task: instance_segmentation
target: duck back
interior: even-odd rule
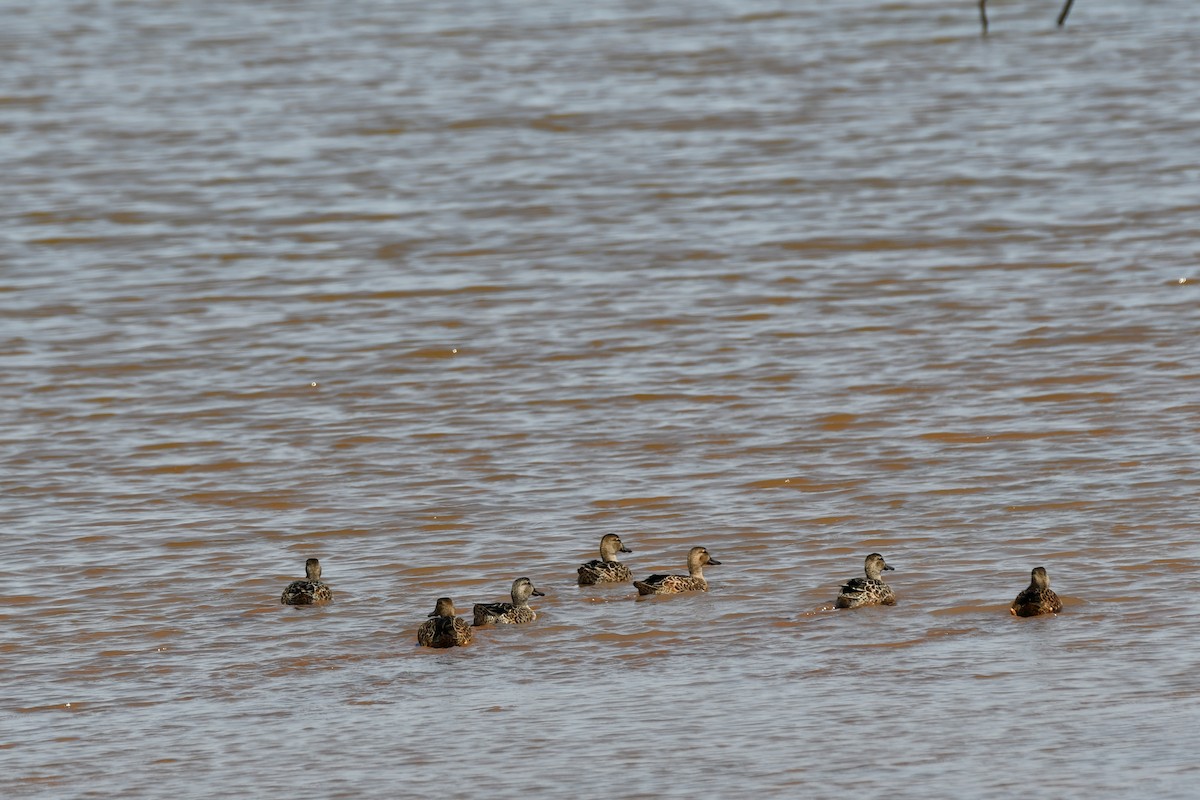
[[[1010,611],[1014,616],[1027,617],[1048,614],[1056,614],[1062,611],[1062,605],[1061,601],[1055,592],[1047,588],[1029,587],[1018,595],[1010,607]]]
[[[883,581],[869,578],[854,578],[843,585],[835,602],[836,608],[853,608],[871,605],[894,605],[896,601],[896,596],[892,588]]]
[[[663,574],[655,574],[642,581],[635,581],[634,585],[638,590],[640,595],[673,594],[691,591],[707,591],[707,583],[704,578],[681,575]]]
[[[472,628],[465,621],[457,617],[435,617],[424,622],[418,629],[417,640],[420,645],[435,648],[446,648],[470,644],[472,640]]]
[[[578,585],[593,585],[599,583],[609,583],[626,582],[630,580],[632,576],[628,566],[619,562],[610,561],[606,562],[599,559],[594,559],[578,567]]]
[[[319,581],[302,580],[295,580],[287,586],[281,596],[281,604],[294,605],[308,605],[325,603],[332,601],[332,592],[328,585]]]
[[[474,604],[473,609],[473,625],[480,626],[490,624],[519,624],[535,621],[536,613],[528,606],[516,606],[510,603],[501,602],[490,604]]]

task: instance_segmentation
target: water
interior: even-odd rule
[[[1195,3],[1085,0],[1056,31],[1057,3],[991,4],[991,36],[981,39],[974,3],[763,2],[481,4],[45,2],[6,8],[0,76],[0,215],[0,481],[5,549],[0,596],[0,755],[8,797],[321,796],[835,797],[860,790],[900,797],[1190,797],[1195,783],[1197,509],[1199,110]],[[416,648],[414,631],[442,594],[459,603],[501,600],[518,574],[546,590],[532,626],[479,632],[472,647],[444,653]],[[572,579],[606,531],[623,535],[635,576],[682,568],[687,548],[704,543],[720,561],[704,595],[636,601],[631,586],[578,588]],[[832,598],[872,550],[886,554],[899,606],[832,613]],[[336,603],[321,609],[281,608],[277,596],[311,555],[320,557]],[[1059,618],[1012,619],[1005,608],[1041,564],[1067,605]]]

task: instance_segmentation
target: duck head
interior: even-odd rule
[[[521,577],[514,581],[511,590],[511,594],[514,605],[525,605],[531,596],[544,596],[543,592],[536,589],[529,578],[525,577]]]
[[[882,555],[876,553],[872,553],[865,558],[865,570],[867,577],[876,580],[880,580],[882,571],[892,571],[895,569],[886,563]]]
[[[616,555],[618,552],[623,553],[631,553],[632,551],[624,545],[620,537],[615,534],[607,534],[601,538],[600,549],[601,559],[606,562],[610,562],[617,561]]]
[[[700,546],[692,547],[689,552],[687,561],[690,575],[697,576],[702,575],[702,570],[705,565],[720,565],[721,562],[712,557],[705,547]]]
[[[318,558],[307,558],[305,566],[305,570],[307,579],[315,582],[320,580],[321,576],[321,567]]]

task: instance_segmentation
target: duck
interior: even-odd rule
[[[619,535],[610,533],[603,536],[600,543],[600,559],[594,559],[579,566],[578,571],[578,585],[593,585],[599,583],[612,583],[631,581],[632,576],[628,567],[617,559],[617,553],[633,553],[623,543]]]
[[[843,585],[835,603],[835,608],[853,608],[874,605],[895,605],[896,595],[892,588],[880,578],[882,571],[890,571],[895,569],[886,563],[882,555],[873,552],[865,558],[865,569],[866,577],[853,578]]]
[[[1048,575],[1044,567],[1036,567],[1031,572],[1031,583],[1026,589],[1019,593],[1010,606],[1010,613],[1015,616],[1026,617],[1044,614],[1058,614],[1062,609],[1061,601],[1055,592],[1051,590]]]
[[[530,596],[544,596],[543,592],[536,589],[528,577],[521,577],[513,581],[511,592],[512,603],[503,602],[488,604],[476,603],[473,608],[473,624],[477,626],[496,623],[501,624],[520,624],[534,621],[537,615],[528,604]]]
[[[639,595],[672,594],[693,591],[707,591],[708,586],[703,574],[703,566],[708,565],[720,565],[721,562],[711,557],[706,547],[697,546],[690,549],[687,559],[689,575],[667,574],[654,574],[641,581],[634,581],[634,586],[638,589]]]
[[[464,620],[456,616],[456,611],[452,599],[448,597],[437,598],[434,611],[427,616],[431,617],[419,627],[417,634],[418,645],[434,648],[446,648],[471,644],[473,634],[471,626]]]
[[[294,605],[308,605],[326,603],[332,601],[332,592],[329,586],[320,580],[321,576],[321,567],[318,558],[308,558],[305,565],[306,579],[293,581],[286,587],[281,596],[281,604]]]

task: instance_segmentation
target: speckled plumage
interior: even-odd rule
[[[707,582],[703,574],[703,566],[708,565],[720,565],[721,562],[711,557],[706,548],[697,546],[690,549],[687,561],[690,575],[662,574],[655,574],[641,581],[633,581],[640,595],[671,594],[693,591],[707,591]]]
[[[1042,566],[1032,569],[1030,585],[1017,596],[1010,607],[1010,613],[1016,616],[1026,617],[1044,614],[1058,614],[1062,609],[1062,604],[1056,593],[1050,589],[1048,574]]]
[[[321,576],[321,568],[318,558],[309,558],[306,562],[306,579],[297,580],[292,582],[286,587],[281,596],[281,604],[294,605],[308,605],[326,603],[332,601],[332,592],[329,586],[320,580]]]
[[[880,578],[882,571],[895,569],[888,565],[880,554],[872,553],[866,557],[864,566],[866,577],[852,579],[842,586],[835,603],[836,608],[853,608],[872,605],[895,605],[896,595],[892,588]]]
[[[417,633],[417,640],[420,645],[433,648],[446,648],[471,644],[473,634],[471,626],[464,620],[456,616],[456,611],[451,598],[438,598],[434,611],[429,615],[429,619],[420,626]]]
[[[544,593],[535,588],[529,578],[524,577],[514,580],[511,590],[512,603],[503,602],[488,604],[475,604],[473,608],[473,624],[477,626],[489,624],[518,624],[531,622],[536,619],[536,613],[528,604],[530,596],[544,596]]]
[[[607,534],[601,538],[600,549],[601,558],[592,560],[581,565],[578,569],[578,585],[593,585],[599,583],[625,582],[631,580],[632,575],[628,567],[620,562],[615,555],[619,552],[629,553],[633,552],[625,546],[619,536],[615,534]]]

